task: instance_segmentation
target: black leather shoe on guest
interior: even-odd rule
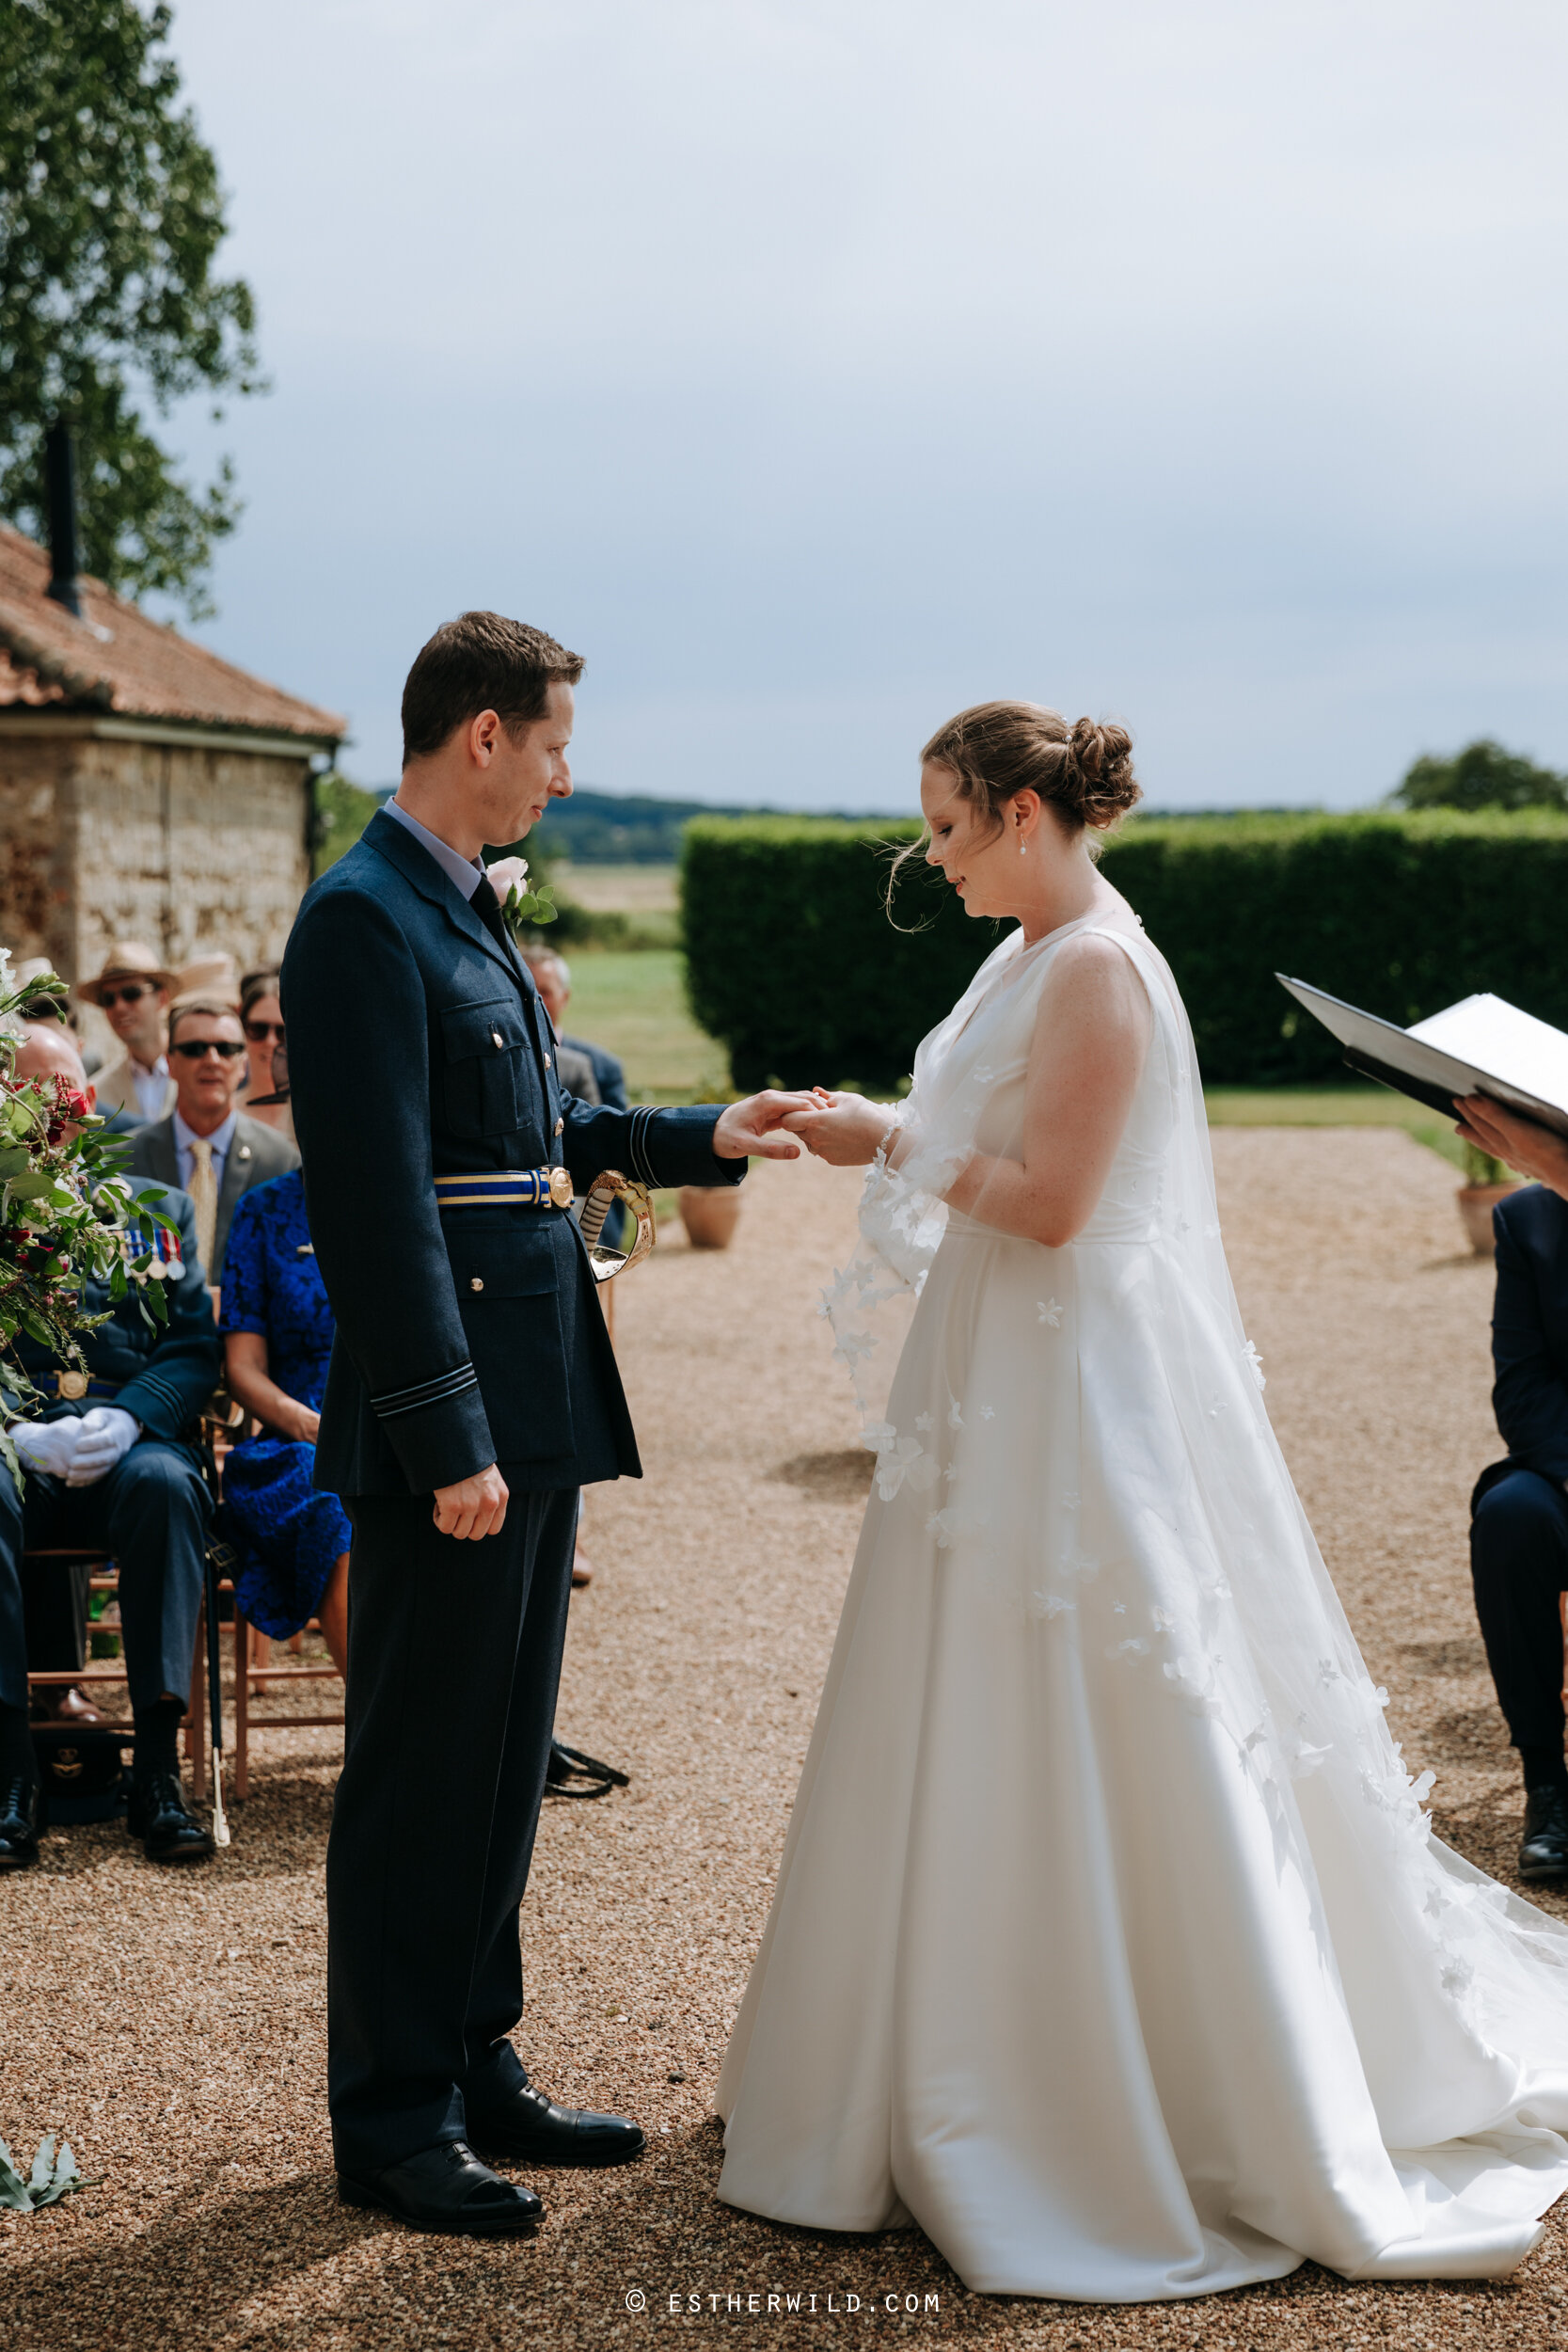
[[[142,1839],[149,1860],[179,1866],[204,1862],[215,1851],[212,1838],[187,1810],[179,1775],[164,1770],[134,1775],[126,1820],[130,1835]]]
[[[641,2153],[646,2144],[643,2129],[626,2118],[559,2106],[531,2086],[518,2088],[502,2106],[468,2120],[472,2142],[487,2156],[547,2167],[609,2167],[626,2162]]]
[[[39,1800],[39,1787],[19,1773],[0,1787],[0,1869],[15,1869],[34,1866],[39,1860],[37,1816]]]
[[[1518,1866],[1520,1876],[1528,1882],[1568,1876],[1568,1798],[1556,1787],[1544,1787],[1528,1792],[1524,1838],[1519,1851]]]
[[[339,2172],[339,2201],[356,2208],[387,2211],[416,2230],[440,2233],[485,2236],[514,2235],[533,2229],[544,2216],[542,2201],[533,2192],[503,2181],[480,2161],[464,2142],[455,2140],[425,2149],[398,2164],[367,2173]]]

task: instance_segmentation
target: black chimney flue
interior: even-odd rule
[[[45,447],[52,575],[45,594],[81,619],[82,608],[78,587],[76,480],[74,441],[67,426],[57,421],[47,431]]]

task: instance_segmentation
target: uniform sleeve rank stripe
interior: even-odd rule
[[[372,1404],[372,1408],[380,1419],[396,1418],[433,1406],[479,1387],[477,1375],[470,1370],[467,1375],[438,1391],[392,1406]]]
[[[371,1399],[372,1409],[382,1417],[420,1407],[477,1384],[477,1375],[470,1360],[431,1380],[396,1391],[385,1392]]]

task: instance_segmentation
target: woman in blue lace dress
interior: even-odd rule
[[[226,1514],[245,1549],[236,1584],[237,1603],[250,1622],[274,1638],[286,1639],[316,1616],[339,1671],[346,1665],[346,1602],[350,1524],[337,1497],[312,1486],[316,1435],[335,1324],[309,1235],[303,1177],[297,1169],[250,1190],[236,1206],[224,1265],[220,1318],[230,1393],[263,1427],[230,1450],[224,1469]]]

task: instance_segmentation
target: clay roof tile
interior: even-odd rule
[[[45,594],[51,569],[48,552],[19,532],[0,526],[0,714],[10,707],[93,712],[294,735],[337,743],[348,731],[344,718],[286,693],[177,634],[84,573],[76,580],[84,614],[80,621]]]

